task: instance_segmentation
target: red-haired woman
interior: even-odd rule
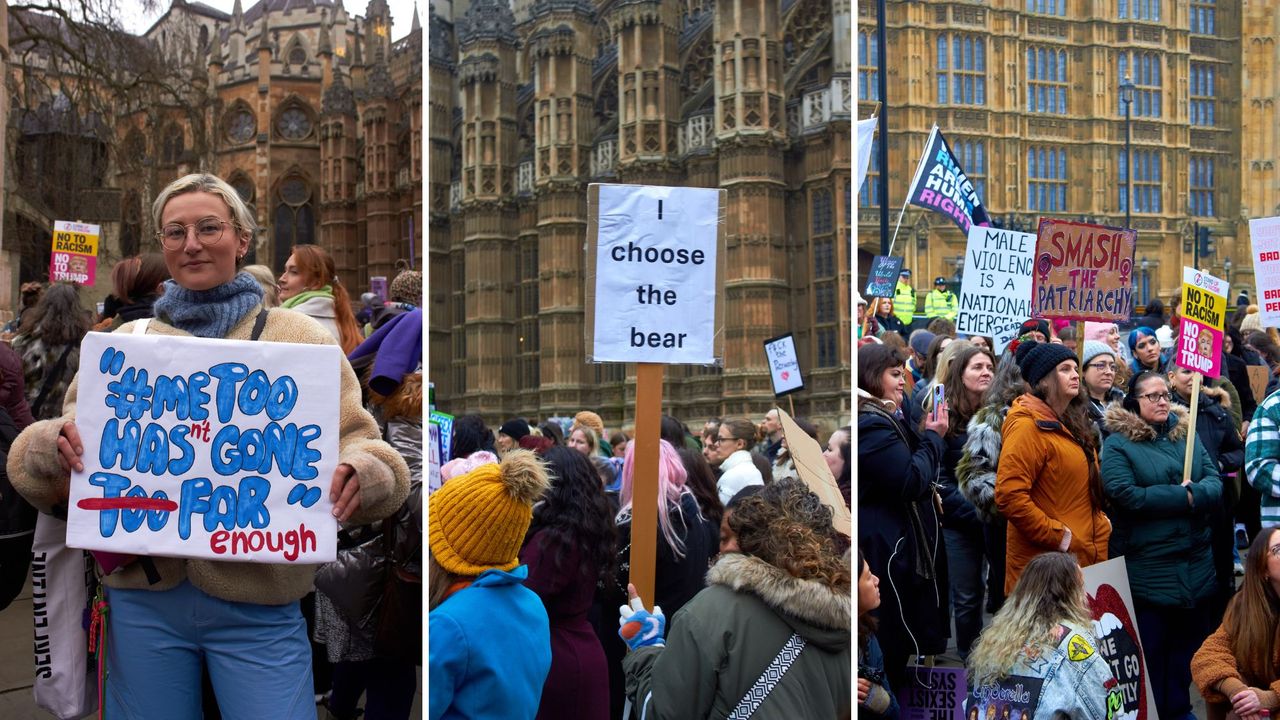
[[[337,339],[344,352],[349,355],[363,339],[351,308],[348,292],[339,282],[332,257],[320,246],[308,244],[295,245],[279,281],[279,297],[283,308],[296,310],[315,319]]]

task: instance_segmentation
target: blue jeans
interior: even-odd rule
[[[298,602],[278,606],[229,602],[211,596],[185,581],[169,591],[108,589],[107,675],[104,704],[107,720],[198,720],[201,716],[201,661],[206,662],[221,714],[227,720],[275,719],[284,720],[315,720],[316,712],[312,685],[311,652]]]
[[[962,660],[967,659],[972,646],[981,632],[984,591],[983,569],[985,542],[981,527],[968,530],[943,529],[947,560],[958,651]]]

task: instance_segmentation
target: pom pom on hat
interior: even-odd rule
[[[518,553],[532,518],[532,506],[549,487],[548,475],[543,465],[531,451],[513,450],[506,454],[501,464],[485,464],[447,482],[429,497],[429,551],[444,570],[465,576],[476,576],[489,569],[510,571],[519,564]]]

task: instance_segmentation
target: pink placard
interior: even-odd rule
[[[60,251],[53,251],[51,256],[49,275],[51,282],[64,281],[76,282],[82,285],[91,286],[95,284],[97,257]]]

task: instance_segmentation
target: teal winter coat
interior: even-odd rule
[[[1216,586],[1210,538],[1210,514],[1222,501],[1222,487],[1216,466],[1200,442],[1196,438],[1190,486],[1181,487],[1188,424],[1188,410],[1173,405],[1168,420],[1157,428],[1115,402],[1104,412],[1104,422],[1110,434],[1104,444],[1101,461],[1101,474],[1113,526],[1108,557],[1125,556],[1132,593],[1136,603],[1168,607],[1190,608],[1212,595]]]

